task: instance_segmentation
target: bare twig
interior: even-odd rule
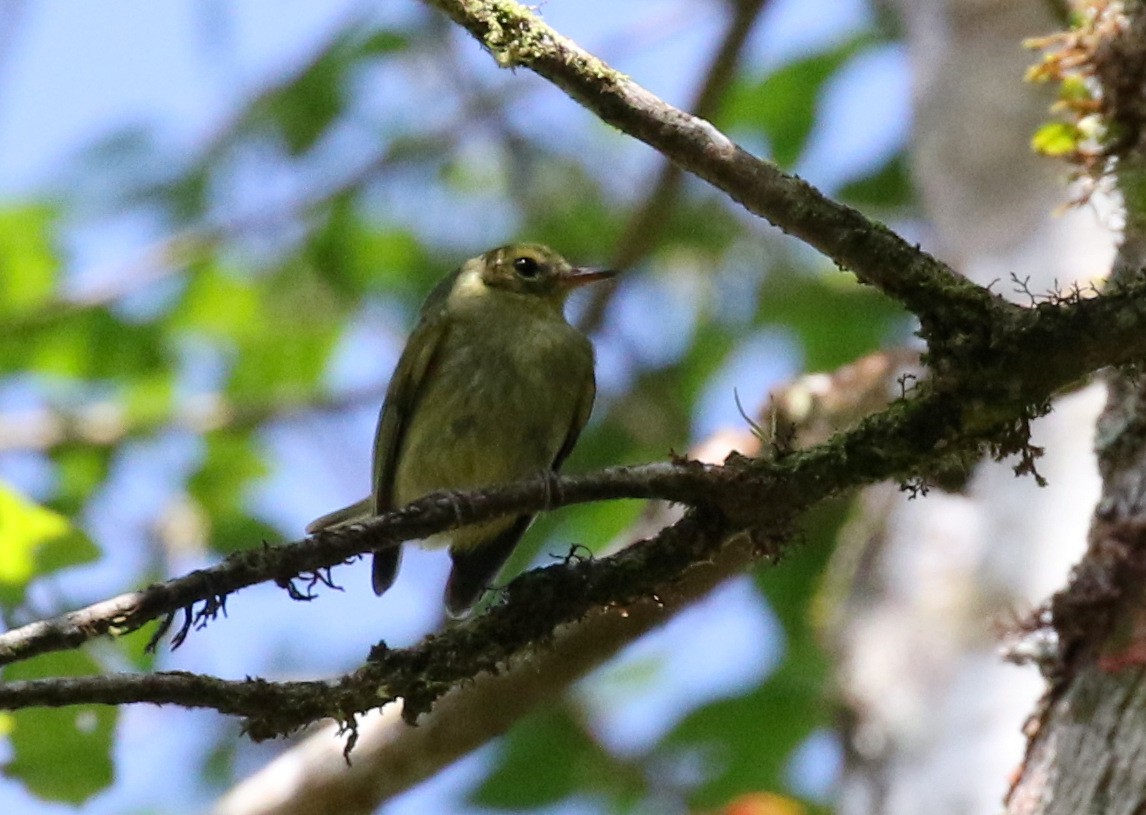
[[[72,445],[91,447],[116,446],[127,439],[167,430],[186,430],[199,434],[222,430],[247,430],[273,419],[308,413],[333,412],[381,402],[383,389],[379,386],[335,394],[315,394],[306,398],[290,399],[276,398],[261,402],[233,402],[221,393],[205,394],[188,400],[172,414],[154,418],[131,418],[123,406],[113,402],[92,403],[71,411],[44,409],[0,414],[0,453],[19,450],[45,452]]]

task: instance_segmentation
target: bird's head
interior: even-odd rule
[[[512,244],[494,249],[465,263],[460,271],[452,295],[456,297],[480,297],[505,294],[517,295],[528,301],[560,310],[571,290],[586,284],[613,277],[616,273],[611,270],[574,266],[555,251],[544,245],[524,243]]]

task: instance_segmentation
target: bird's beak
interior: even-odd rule
[[[587,267],[571,267],[561,276],[560,281],[563,288],[572,289],[595,282],[612,278],[617,274],[616,270]]]

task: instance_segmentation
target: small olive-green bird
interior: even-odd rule
[[[312,521],[307,533],[363,520],[401,506],[436,490],[465,490],[515,481],[559,468],[572,449],[591,412],[595,396],[594,353],[588,338],[566,321],[563,308],[570,292],[579,286],[613,276],[613,271],[574,267],[550,248],[535,244],[516,244],[495,249],[464,263],[435,287],[422,306],[419,322],[409,338],[388,387],[377,428],[373,454],[373,491],[371,497]],[[444,602],[451,615],[462,615],[480,598],[534,518],[527,514],[462,527],[430,538],[423,545],[448,546],[453,563]],[[374,553],[372,579],[374,592],[380,595],[392,585],[400,560],[399,546]]]

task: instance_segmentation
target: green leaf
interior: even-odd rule
[[[364,58],[384,56],[407,48],[408,40],[403,33],[387,29],[377,30],[363,38],[360,27],[351,27],[348,31],[338,35],[299,72],[262,96],[252,108],[254,121],[269,124],[280,133],[291,155],[304,154],[325,134],[347,106],[352,72],[362,64]]]
[[[501,583],[506,583],[524,570],[543,552],[555,563],[568,556],[586,555],[600,551],[635,522],[646,505],[645,501],[623,500],[584,505],[552,513],[541,513],[519,546],[515,548],[502,573]]]
[[[13,754],[3,769],[4,775],[18,780],[33,794],[39,798],[79,805],[110,785],[114,779],[112,747],[118,712],[113,706],[82,705],[57,708],[40,707],[0,713],[0,729],[6,736]],[[81,650],[48,654],[33,660],[4,666],[2,675],[5,681],[99,674],[99,666]]]
[[[171,328],[192,331],[211,338],[235,341],[258,334],[266,329],[260,294],[255,283],[238,272],[210,262],[199,266],[191,277],[179,304],[173,312],[168,323]]]
[[[796,332],[803,342],[808,370],[832,370],[866,353],[873,352],[886,343],[894,331],[907,326],[905,310],[872,289],[857,285],[854,279],[834,271],[821,274],[808,274],[778,267],[770,273],[761,286],[757,318],[761,323],[786,325]]]
[[[219,341],[234,359],[226,392],[238,402],[254,401],[260,404],[278,398],[298,398],[315,390],[335,345],[348,308],[308,264],[295,260],[258,278],[210,265],[196,275],[166,322],[171,328]]]
[[[1066,75],[1061,81],[1057,95],[1059,100],[1072,103],[1087,102],[1094,100],[1094,94],[1086,78],[1075,75]]]
[[[235,510],[212,517],[210,544],[213,550],[225,554],[261,546],[263,543],[279,539],[281,534],[269,525],[241,511]]]
[[[684,756],[702,757],[706,775],[689,796],[692,807],[702,810],[715,807],[735,796],[758,790],[781,790],[785,788],[785,770],[793,752],[816,728],[828,722],[828,708],[822,701],[823,688],[821,675],[804,673],[803,668],[810,660],[802,652],[789,652],[784,665],[763,684],[747,694],[706,705],[688,716],[656,751],[668,761]]]
[[[381,55],[394,53],[408,48],[410,44],[410,38],[403,31],[392,29],[379,29],[366,38],[361,47],[362,53],[368,55]]]
[[[300,155],[312,147],[341,113],[345,105],[345,79],[348,66],[344,50],[337,48],[326,53],[289,84],[262,99],[260,108],[266,120],[275,126],[284,138],[288,151],[293,155]]]
[[[610,757],[578,727],[562,707],[549,707],[536,712],[517,723],[502,743],[501,752],[493,769],[471,797],[472,802],[480,806],[518,811],[537,808],[555,803],[575,793],[584,793],[624,781]]]
[[[1040,127],[1035,133],[1031,141],[1032,149],[1041,154],[1051,157],[1059,157],[1072,154],[1077,151],[1085,137],[1083,131],[1075,124],[1064,122],[1051,122]]]
[[[128,383],[122,398],[126,420],[134,427],[157,427],[170,418],[173,410],[175,393],[174,374],[171,370],[164,370],[148,375],[142,376]]]
[[[746,128],[762,131],[769,141],[773,160],[782,166],[790,166],[798,159],[815,124],[819,93],[827,80],[837,73],[845,62],[874,43],[870,36],[861,35],[824,52],[786,64],[762,80],[740,81],[734,86],[727,99],[719,122],[729,129]]]
[[[256,438],[251,434],[217,432],[207,435],[207,451],[200,468],[188,479],[187,490],[211,520],[211,547],[224,553],[257,546],[263,541],[274,539],[277,535],[271,527],[249,516],[246,507],[246,497],[252,482],[269,472],[268,464]]]
[[[70,445],[53,451],[52,458],[56,465],[57,487],[53,505],[66,515],[74,517],[79,515],[87,501],[106,480],[114,448],[83,445]]]
[[[341,197],[326,210],[326,220],[311,236],[304,251],[316,276],[333,287],[339,293],[356,299],[369,292],[401,292],[412,299],[428,290],[431,282],[444,275],[447,269],[436,264],[413,233],[405,229],[388,226],[382,228],[360,217],[350,197]]]
[[[98,547],[81,531],[60,514],[32,502],[0,483],[0,604],[10,607],[23,602],[27,587],[33,579],[70,566],[95,560],[99,554]]]
[[[309,323],[300,315],[297,324],[288,330],[285,323],[283,328],[242,346],[226,390],[237,402],[252,401],[265,401],[272,398],[299,399],[315,392],[337,341],[340,326],[332,321],[325,324]]]
[[[703,252],[711,256],[714,262],[723,257],[728,248],[742,233],[742,227],[727,199],[722,196],[710,194],[708,190],[703,189],[697,194],[684,197],[672,211],[664,239],[658,244],[658,256],[665,257],[671,252],[678,252],[683,248],[692,254]]]
[[[516,203],[523,220],[521,232],[533,240],[551,245],[575,262],[589,263],[604,261],[600,254],[605,247],[616,243],[624,220],[616,215],[615,205],[607,199],[599,180],[577,161],[539,150],[515,155],[518,166],[511,168],[510,176],[514,181],[514,189],[505,193],[508,198]],[[491,183],[478,177],[474,185],[477,190],[489,190]]]
[[[267,475],[269,470],[264,454],[258,447],[255,438],[249,433],[242,434],[215,432],[206,437],[206,454],[198,470],[190,476],[187,484],[189,492],[209,515],[217,516],[240,509],[251,480]]]
[[[55,212],[44,205],[0,209],[0,315],[8,315],[41,307],[49,302],[55,290],[57,275],[60,264],[53,242],[53,234],[55,226]]]
[[[905,152],[900,151],[872,173],[849,182],[840,189],[840,197],[847,203],[855,207],[888,209],[905,207],[912,201],[914,190],[908,169]]]
[[[67,320],[32,331],[19,331],[0,337],[0,370],[30,370],[77,379],[104,379],[119,382],[130,381],[141,375],[167,369],[171,363],[163,334],[154,324],[127,323],[107,310],[102,308],[81,311],[68,316]]]

